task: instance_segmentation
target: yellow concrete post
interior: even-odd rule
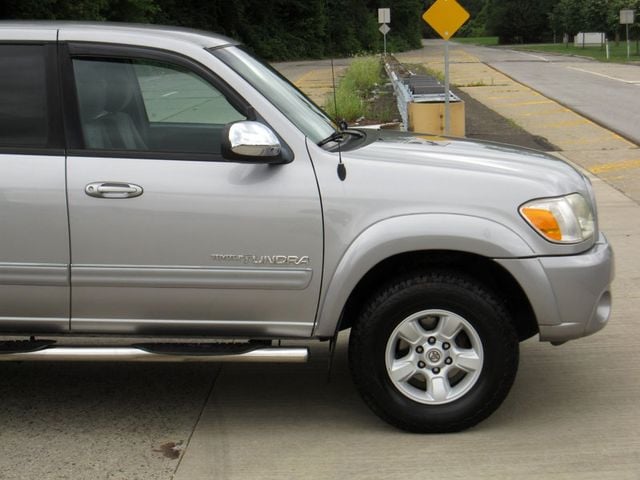
[[[444,135],[445,129],[445,103],[422,103],[412,102],[408,104],[409,131],[423,133],[429,133],[437,135]],[[450,135],[461,137],[465,137],[465,107],[463,101],[450,103]]]

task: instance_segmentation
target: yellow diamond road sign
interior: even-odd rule
[[[470,15],[456,0],[437,0],[422,16],[423,20],[427,23],[445,40],[449,40],[468,19]]]

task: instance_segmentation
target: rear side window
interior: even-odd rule
[[[0,117],[0,146],[23,147],[46,147],[49,141],[46,64],[45,47],[41,45],[0,45]]]

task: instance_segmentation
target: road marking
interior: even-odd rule
[[[507,96],[514,97],[515,97],[522,94],[526,94],[526,92],[520,91],[506,91],[502,92],[498,95],[491,95],[486,98],[489,100],[504,100]],[[510,100],[512,99],[508,99],[506,100]]]
[[[628,80],[617,77],[612,76],[597,72],[590,71],[585,69],[583,69],[576,67],[567,67],[567,68],[578,71],[598,76],[617,81],[622,82],[627,84],[631,84],[640,85],[640,81],[636,81]]]
[[[573,120],[556,122],[550,123],[546,123],[542,125],[545,128],[555,128],[568,127],[586,125],[591,124],[591,122],[583,118]]]
[[[589,137],[590,138],[582,138],[571,140],[564,140],[563,143],[572,145],[577,144],[586,144],[599,143],[604,140],[609,140],[613,137],[617,140],[621,140],[619,136],[611,132],[607,132],[607,133]],[[588,123],[593,123],[592,121]]]
[[[612,163],[604,164],[588,168],[589,171],[594,174],[604,173],[613,171],[633,169],[636,168],[640,168],[640,159],[632,159],[630,160],[625,160]]]
[[[293,81],[293,82],[297,87],[302,89],[311,87],[314,85],[321,87],[332,88],[333,81],[332,78],[332,72],[330,67],[325,67],[312,70],[305,73]],[[335,66],[334,71],[335,73],[336,83],[338,83],[339,79],[344,76],[347,66]]]
[[[546,58],[541,56],[526,52],[522,52],[517,50],[509,50],[511,51],[522,55],[529,56],[533,57],[548,63],[549,62],[551,62]]]
[[[177,93],[179,92],[177,91],[171,91],[173,92],[169,92],[165,94],[161,95],[161,97],[168,97]]]
[[[308,81],[310,77],[314,76],[317,72],[317,70],[311,70],[305,73],[293,82],[295,85],[299,87],[307,81]]]
[[[553,109],[549,110],[539,111],[535,112],[523,113],[518,114],[522,117],[532,117],[541,116],[558,115],[556,114],[563,112],[560,110],[558,110],[557,106],[554,106]]]
[[[522,102],[510,103],[506,105],[513,106],[525,106],[532,105],[547,104],[556,103],[549,100],[538,100],[536,101],[532,101]]]

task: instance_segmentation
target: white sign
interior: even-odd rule
[[[378,23],[385,24],[391,23],[390,22],[390,8],[379,8],[378,11]]]
[[[624,10],[620,10],[620,24],[632,24],[634,23],[635,15],[635,10],[626,9]]]
[[[390,27],[386,24],[384,24],[379,27],[379,31],[384,35],[385,35],[390,32]]]
[[[574,38],[574,44],[576,47],[589,46],[603,46],[606,42],[606,37],[605,33],[601,32],[579,32]]]

